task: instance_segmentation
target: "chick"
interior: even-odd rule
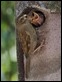
[[[45,21],[45,15],[44,17],[43,13],[32,11],[31,11],[28,16],[28,18],[31,24],[35,27],[35,26],[38,27],[42,25]]]

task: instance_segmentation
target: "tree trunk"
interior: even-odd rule
[[[19,36],[17,29],[16,32],[16,39],[17,51],[17,57],[18,69],[18,77],[19,81],[24,81],[24,60],[23,53],[21,45],[21,41],[20,43],[19,39],[18,35]]]

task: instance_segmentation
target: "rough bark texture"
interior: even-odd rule
[[[38,31],[39,33],[40,43],[42,40],[42,38],[45,38],[45,42],[44,47],[43,47],[38,51],[34,54],[32,54],[31,59],[30,73],[30,77],[27,79],[24,80],[29,81],[60,81],[61,79],[61,15],[59,14],[50,14],[48,18],[44,24],[42,24],[44,25],[40,27]],[[19,52],[17,52],[18,54],[18,59],[17,57],[18,61],[18,65],[19,75],[20,73],[19,77],[20,79],[19,78],[20,82],[22,78],[23,81],[24,77],[24,71],[21,70],[25,69],[23,67],[25,67],[21,64],[23,63],[23,56],[20,54],[24,54],[22,53],[21,52],[20,44],[21,45],[18,41],[17,43],[17,47],[19,48],[17,48]],[[23,3],[22,2],[18,2],[17,6],[18,8],[16,10],[18,13],[19,16],[19,13],[23,11],[23,8],[20,12],[20,8],[22,8],[21,4],[19,3]],[[26,4],[24,8],[28,5],[29,4]],[[25,2],[27,3],[27,1]],[[24,0],[23,2],[24,3]],[[22,68],[21,67],[22,65]]]
[[[17,29],[16,30],[16,39],[17,51],[17,57],[18,69],[18,77],[19,81],[24,81],[25,80],[24,75],[24,62],[23,53],[21,45],[21,42],[19,40],[19,35]]]
[[[31,62],[31,67],[30,78],[25,80],[34,81],[60,81],[61,79],[61,33],[60,35],[61,31],[61,19],[60,21],[61,17],[60,14],[50,14],[49,18],[48,19],[44,25],[43,24],[42,28],[39,29],[40,31],[39,30],[40,34],[39,32],[40,38],[41,39],[43,35],[45,38],[45,42],[44,47],[42,47],[39,51],[32,55]]]

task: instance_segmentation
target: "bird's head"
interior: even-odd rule
[[[28,16],[28,18],[32,25],[36,26],[34,27],[39,27],[40,26],[44,23],[45,19],[45,16],[41,13],[32,11],[34,12],[30,13],[32,14]]]

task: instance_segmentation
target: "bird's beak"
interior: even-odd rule
[[[43,21],[41,17],[40,19],[40,17],[37,13],[33,12],[34,16],[33,14],[32,21],[32,23],[35,24],[41,24],[42,20]]]

